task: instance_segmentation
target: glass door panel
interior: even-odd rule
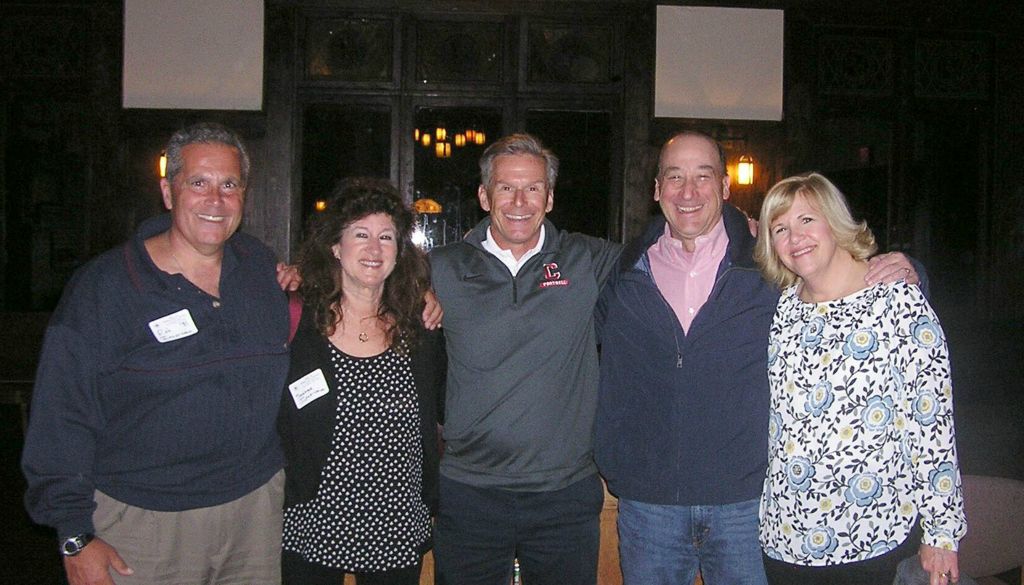
[[[478,203],[477,191],[480,182],[478,162],[483,150],[502,134],[502,117],[500,108],[474,107],[420,107],[415,110],[413,132],[405,138],[413,142],[413,201],[419,212],[418,221],[422,236],[421,244],[426,249],[457,241],[485,215]]]
[[[315,211],[316,202],[327,198],[340,179],[356,176],[391,178],[391,107],[387,105],[357,105],[336,103],[332,104],[310,104],[305,106],[303,114],[302,167],[302,217],[307,218]]]

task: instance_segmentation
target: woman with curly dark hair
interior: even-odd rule
[[[345,573],[354,573],[358,584],[418,584],[423,555],[431,546],[431,517],[436,509],[438,449],[437,430],[439,396],[443,390],[446,359],[441,334],[425,330],[420,317],[429,283],[428,266],[424,254],[411,243],[413,216],[394,187],[385,180],[359,178],[346,181],[335,190],[325,210],[315,218],[299,258],[303,311],[292,345],[288,389],[282,403],[279,426],[287,459],[282,570],[284,584],[341,584]]]

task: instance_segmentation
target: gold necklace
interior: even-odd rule
[[[369,340],[369,334],[365,330],[359,332],[358,336],[357,336],[360,342],[365,343]],[[363,322],[369,319],[375,319],[376,317],[375,315],[373,316],[364,317],[359,319],[360,325],[362,327]]]
[[[369,338],[369,334],[364,330],[358,333],[357,338],[360,342],[364,343],[368,342]],[[367,317],[358,318],[361,326],[362,322],[373,317],[373,316]],[[341,308],[340,306],[343,315],[346,310],[342,305]]]

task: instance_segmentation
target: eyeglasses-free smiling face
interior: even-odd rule
[[[351,291],[356,288],[373,289],[381,288],[387,278],[395,268],[398,251],[398,231],[392,218],[387,214],[378,212],[357,219],[343,229],[339,242],[332,247],[333,254],[340,262],[343,290]]]
[[[526,154],[509,154],[496,157],[493,163],[491,185],[478,187],[478,196],[481,207],[491,215],[491,237],[500,248],[511,251],[517,259],[528,250],[536,246],[544,218],[553,206],[553,191],[547,180],[547,171],[544,158]]]
[[[177,239],[181,239],[196,251],[205,255],[219,253],[227,240],[239,227],[242,217],[245,189],[241,179],[241,167],[239,151],[235,148],[221,143],[193,143],[181,148],[183,165],[171,184],[167,179],[161,179],[161,188],[165,206],[171,211],[172,219],[171,233]]]
[[[680,240],[688,251],[694,251],[697,238],[710,232],[721,219],[724,202],[729,196],[729,179],[721,165],[717,146],[705,137],[694,135],[681,135],[672,139],[663,149],[660,161],[660,172],[655,184],[654,200],[658,203],[669,225],[672,237]]]
[[[827,276],[837,257],[848,252],[838,246],[832,229],[823,213],[802,194],[798,193],[787,210],[771,221],[770,230],[772,247],[782,263],[788,269],[806,281],[812,281]]]

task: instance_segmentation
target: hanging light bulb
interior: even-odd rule
[[[414,137],[414,141],[419,142],[421,138],[421,132],[419,128],[415,128],[413,133]]]
[[[465,146],[466,142],[466,135],[459,133],[454,136],[454,143],[456,147],[461,147]]]
[[[327,204],[326,200],[318,199],[315,203],[314,207],[316,212],[324,212],[327,208]]]
[[[439,141],[435,143],[435,156],[438,158],[444,158],[445,148],[446,143]]]
[[[474,134],[474,140],[477,145],[483,145],[486,141],[486,136],[484,132],[479,131]]]
[[[446,128],[442,125],[438,125],[435,130],[435,137],[438,142],[447,140],[447,133]]]
[[[475,135],[476,131],[473,129],[467,129],[464,134],[465,134],[465,137],[468,142],[473,143],[475,139]]]
[[[422,133],[420,138],[421,144],[425,147],[430,147],[432,140],[431,134],[427,133]]]

